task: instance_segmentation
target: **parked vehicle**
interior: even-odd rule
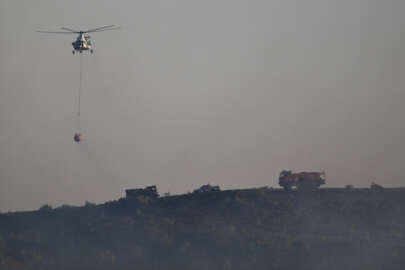
[[[279,180],[279,185],[283,187],[287,190],[289,190],[295,187],[299,189],[314,189],[318,188],[325,183],[325,172],[301,172],[297,173],[290,171],[284,170],[280,173]]]
[[[204,185],[199,188],[194,190],[193,193],[199,193],[215,191],[220,191],[220,187],[218,185],[214,186],[212,186],[209,184],[205,185]]]
[[[156,198],[160,197],[159,196],[159,194],[155,185],[151,185],[153,186],[148,186],[144,188],[134,189],[127,189],[126,192],[126,197],[128,198],[141,196],[146,196]]]

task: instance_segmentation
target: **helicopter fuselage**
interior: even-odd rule
[[[74,54],[76,50],[77,51],[81,53],[82,53],[82,51],[90,50],[91,54],[93,52],[92,45],[90,40],[90,36],[85,36],[84,34],[80,33],[76,40],[73,42],[72,43],[73,49],[75,49],[71,52]]]

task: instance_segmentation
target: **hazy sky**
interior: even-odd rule
[[[278,185],[278,174],[282,169],[327,171],[327,186],[368,186],[373,180],[385,186],[404,186],[405,82],[405,1],[397,0],[200,0],[104,1],[0,0],[0,211],[36,209],[46,203],[56,206],[63,204],[82,205],[85,201],[100,202],[119,198],[124,188],[156,184],[160,192],[185,193],[209,182],[227,189]],[[79,80],[79,56],[71,53],[74,35],[48,35],[34,32],[38,30],[57,30],[62,26],[80,29],[92,28],[110,24],[122,26],[123,30],[91,34],[96,49],[93,55],[85,53],[82,105],[82,131],[85,141],[79,145],[73,142],[76,125],[77,91]]]

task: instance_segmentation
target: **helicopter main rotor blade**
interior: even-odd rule
[[[75,33],[79,33],[81,32],[73,29],[72,29],[64,27],[61,28],[61,29]]]
[[[74,32],[61,32],[55,31],[57,32],[53,31],[38,31],[36,32],[45,33],[60,34],[77,34]]]
[[[122,28],[120,27],[114,27],[116,28],[111,28],[98,30],[89,32],[87,33],[94,33],[99,32],[113,30],[117,30]]]
[[[91,33],[89,32],[94,32],[104,30],[112,30],[108,28],[112,28],[116,26],[114,25],[107,25],[109,26],[105,26],[97,28],[91,29],[83,32]]]

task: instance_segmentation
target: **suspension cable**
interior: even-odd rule
[[[79,72],[80,72],[79,76],[79,80],[78,97],[78,103],[77,120],[77,124],[78,132],[80,132],[80,124],[81,106],[81,101],[82,83],[82,71],[83,73],[82,66],[83,66],[82,53],[80,53],[80,65]]]

